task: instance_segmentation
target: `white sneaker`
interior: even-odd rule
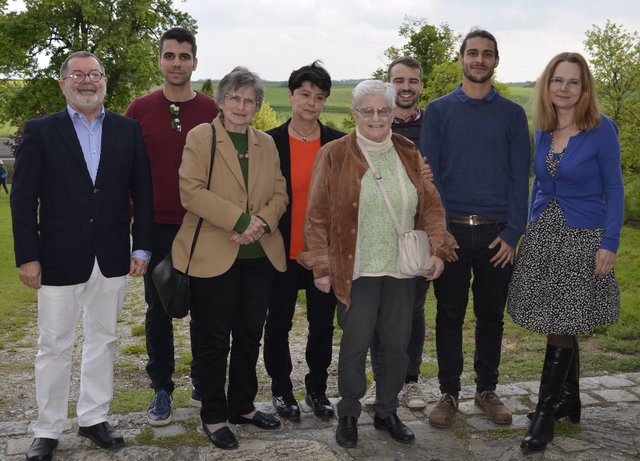
[[[373,383],[365,395],[364,400],[364,404],[367,406],[372,406],[375,404],[376,400],[376,384],[374,381]]]
[[[415,410],[424,409],[427,405],[426,399],[423,390],[417,382],[410,382],[404,384],[404,394],[403,401],[406,407],[410,409]]]

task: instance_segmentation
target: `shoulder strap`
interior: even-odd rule
[[[211,153],[210,160],[209,174],[207,184],[207,189],[211,188],[210,187],[213,167],[216,148],[216,132],[213,123],[211,123],[212,135]],[[190,251],[189,259],[185,273],[188,275],[189,268],[191,259],[194,252],[198,236],[204,219],[200,217],[197,224],[192,243]]]

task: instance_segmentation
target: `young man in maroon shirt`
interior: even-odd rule
[[[155,237],[150,264],[144,279],[146,301],[148,305],[145,321],[146,347],[149,359],[146,368],[156,395],[148,408],[148,422],[155,427],[170,424],[172,415],[171,407],[174,384],[172,377],[175,367],[173,331],[172,319],[166,315],[151,277],[154,267],[169,253],[174,238],[182,222],[185,211],[180,202],[178,182],[178,172],[187,133],[198,124],[211,122],[218,112],[218,107],[213,99],[192,89],[191,76],[197,65],[195,36],[185,28],[172,28],[161,36],[158,64],[164,79],[162,88],[134,100],[124,114],[139,121],[150,159],[154,198],[154,227]],[[195,362],[198,341],[195,329],[191,323],[191,348],[194,356],[191,363],[192,393],[192,405],[199,406],[198,372]]]

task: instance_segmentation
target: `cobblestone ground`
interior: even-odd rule
[[[113,416],[112,422],[125,436],[128,446],[116,451],[98,449],[85,439],[78,437],[75,421],[70,420],[54,456],[54,460],[155,460],[267,460],[271,459],[305,461],[356,460],[533,460],[640,460],[640,373],[625,374],[581,379],[582,421],[578,426],[568,422],[556,423],[556,438],[542,454],[524,456],[518,447],[528,425],[526,414],[536,402],[537,382],[525,382],[498,387],[498,393],[515,414],[511,426],[497,426],[487,421],[473,402],[473,388],[463,388],[460,401],[460,411],[450,429],[436,429],[429,426],[427,416],[437,400],[437,386],[433,380],[423,384],[430,404],[425,410],[417,412],[401,407],[397,414],[416,433],[416,442],[408,446],[396,443],[384,432],[373,429],[371,409],[365,409],[359,420],[359,443],[356,449],[343,449],[335,443],[336,419],[324,423],[313,416],[306,404],[300,402],[304,413],[300,423],[285,422],[277,431],[261,431],[255,428],[231,425],[240,442],[239,450],[223,451],[211,446],[199,427],[198,409],[192,408],[175,408],[173,423],[160,429],[147,426],[144,412]],[[0,422],[0,459],[8,461],[22,460],[31,442],[30,420]],[[261,402],[257,407],[264,411],[272,412],[270,404]]]

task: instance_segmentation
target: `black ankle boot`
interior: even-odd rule
[[[542,373],[538,404],[534,416],[527,433],[521,443],[521,447],[524,452],[544,450],[549,442],[554,439],[554,415],[573,356],[573,348],[563,348],[547,345],[547,349]]]
[[[574,336],[574,350],[573,359],[570,366],[554,416],[557,421],[564,417],[568,417],[571,422],[576,423],[580,423],[581,413],[581,404],[579,388],[580,365],[579,354],[578,338]]]

